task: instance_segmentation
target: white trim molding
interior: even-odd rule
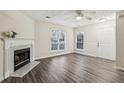
[[[4,76],[2,74],[0,77],[0,83],[3,79],[4,81]]]

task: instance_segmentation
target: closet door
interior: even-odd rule
[[[98,50],[98,55],[96,56],[103,58],[113,60],[115,60],[115,29],[114,25],[112,25],[99,29],[98,34],[98,39],[96,40],[98,40],[97,44]]]
[[[75,44],[76,46],[76,52],[79,53],[86,55],[97,57],[113,60],[115,60],[116,56],[116,47],[115,30],[116,30],[115,25],[115,20],[111,20],[109,21],[103,22],[96,24],[89,25],[81,28],[78,28],[76,34],[75,38],[76,42]],[[84,36],[83,43],[83,47],[79,46],[82,45],[82,43],[80,39],[81,39],[81,30],[83,33],[83,38]],[[80,38],[77,38],[78,37]]]

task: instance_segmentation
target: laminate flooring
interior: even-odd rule
[[[10,77],[3,81],[1,82],[4,83],[123,83],[124,81],[124,72],[119,70],[115,69],[115,66],[116,62],[99,58],[91,57],[78,54],[74,53],[70,54],[55,57],[40,59],[40,64],[38,65],[27,74],[24,77],[20,78],[14,77]]]

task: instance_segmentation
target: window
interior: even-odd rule
[[[51,40],[51,51],[55,51],[64,50],[65,48],[65,32],[61,30],[52,30],[51,33],[52,31]]]
[[[83,32],[79,32],[77,35],[77,49],[84,49],[84,37]]]

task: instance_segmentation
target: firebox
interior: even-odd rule
[[[30,48],[24,48],[26,49],[15,50],[14,53],[14,71],[18,70],[20,68],[30,62]]]

